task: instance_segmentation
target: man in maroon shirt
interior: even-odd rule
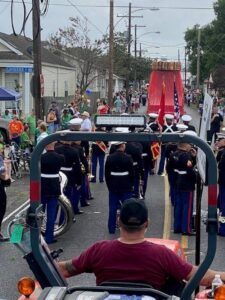
[[[68,277],[86,272],[95,274],[96,278],[96,284],[99,285],[103,282],[108,281],[118,281],[141,282],[146,283],[157,289],[163,289],[167,279],[172,278],[178,281],[184,280],[188,280],[197,272],[197,267],[190,264],[183,260],[170,250],[164,246],[155,244],[145,240],[145,235],[148,225],[148,211],[144,201],[135,199],[128,199],[123,203],[119,219],[120,232],[120,236],[117,240],[103,241],[98,241],[90,247],[82,252],[80,256],[75,257],[71,260],[60,262],[58,264],[64,276]],[[225,280],[225,273],[208,270],[201,281],[201,285],[209,286],[214,278],[216,274],[220,274],[223,281]]]

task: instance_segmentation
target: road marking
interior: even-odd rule
[[[164,182],[165,190],[164,188],[165,199],[165,203],[164,220],[163,238],[164,239],[170,239],[171,220],[171,203],[169,195],[169,186],[168,177],[167,174],[164,178]]]
[[[181,247],[184,249],[188,249],[188,236],[186,236],[182,235],[181,238]]]
[[[7,216],[3,219],[2,223],[3,223],[13,216],[14,215],[19,211],[23,209],[25,205],[26,206],[30,201],[30,199],[29,199],[25,202],[15,210],[12,212]]]

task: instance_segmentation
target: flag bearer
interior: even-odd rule
[[[186,114],[187,115],[183,115],[181,118],[183,122],[183,124],[187,126],[188,127],[187,130],[190,130],[196,132],[196,130],[194,126],[190,124],[190,122],[192,119],[192,117],[191,116]]]
[[[162,129],[162,132],[165,133],[173,133],[177,131],[177,128],[175,124],[173,123],[174,119],[174,115],[170,114],[166,114],[165,117],[165,123]],[[162,175],[164,171],[164,168],[166,156],[166,143],[162,143],[161,146],[161,153],[160,160],[159,164],[158,175]]]
[[[134,181],[134,174],[133,161],[131,157],[125,153],[125,142],[118,142],[111,142],[115,147],[115,152],[114,152],[108,156],[106,161],[105,168],[105,176],[106,182],[109,192],[109,206],[108,229],[110,234],[114,234],[116,227],[116,221],[117,209],[120,208],[121,203],[125,200],[131,198],[133,189]]]

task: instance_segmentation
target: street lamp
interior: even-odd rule
[[[162,32],[158,31],[150,31],[146,32],[142,34],[138,37],[138,39],[143,36],[149,34],[159,34]]]

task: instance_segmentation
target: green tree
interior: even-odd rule
[[[82,95],[87,88],[95,78],[105,72],[105,67],[99,62],[102,54],[102,50],[101,45],[99,41],[92,42],[89,37],[89,30],[86,22],[82,22],[78,17],[74,18],[70,18],[71,26],[63,29],[61,28],[54,34],[50,36],[49,42],[54,48],[56,52],[62,50],[76,57],[77,62],[79,70],[79,84]],[[96,75],[96,69],[100,72]]]
[[[225,66],[225,0],[217,0],[214,4],[215,19],[209,24],[201,28],[201,57],[200,55],[201,66],[200,79],[202,83],[204,79],[209,79],[210,74],[220,74],[224,68],[221,68],[221,66]],[[196,75],[197,65],[197,45],[198,25],[195,25],[194,27],[187,30],[185,34],[185,38],[187,45],[188,52],[188,56],[190,63],[190,72],[194,75]],[[219,76],[212,76],[216,87]],[[219,69],[218,73],[217,71],[218,67]]]

